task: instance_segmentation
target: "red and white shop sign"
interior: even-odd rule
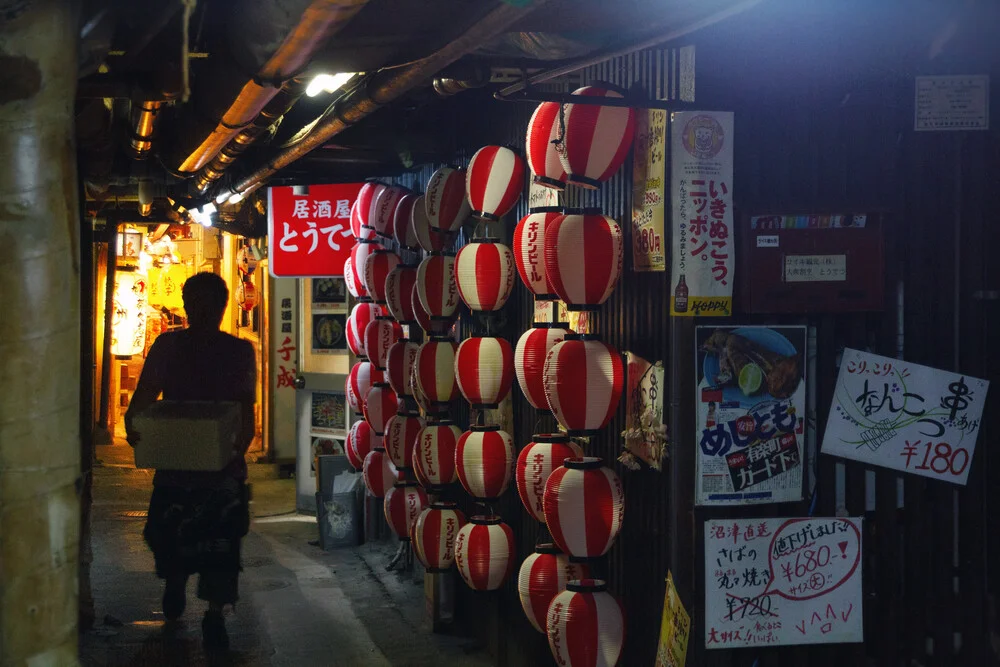
[[[274,277],[331,277],[343,275],[345,261],[349,258],[354,241],[350,226],[350,211],[363,183],[270,187],[268,193],[268,206],[269,272]]]

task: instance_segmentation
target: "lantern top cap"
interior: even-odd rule
[[[577,457],[565,459],[563,464],[565,468],[576,470],[593,470],[603,467],[604,462],[602,458],[598,457]]]
[[[439,335],[431,334],[428,341],[424,344],[435,343],[450,343],[454,346],[458,346],[451,338],[446,335]]]
[[[383,445],[378,447],[375,447],[371,450],[375,452],[380,452],[384,454],[385,454],[386,451]]]
[[[450,427],[455,425],[454,421],[448,415],[446,418],[438,419],[433,423],[428,423],[426,427],[434,427],[439,426],[446,427]],[[442,414],[447,415],[447,413],[437,413]]]
[[[602,592],[607,591],[607,585],[606,581],[598,579],[582,579],[580,580],[573,580],[567,583],[566,588],[568,591],[585,593]]]
[[[543,543],[535,546],[534,553],[539,554],[551,554],[555,555],[562,554],[562,550],[557,547],[554,543]]]
[[[567,434],[559,432],[554,433],[546,433],[534,434],[532,437],[532,442],[537,443],[561,443],[570,442],[571,438]]]
[[[493,432],[501,432],[501,429],[499,425],[471,425],[470,428],[470,432],[478,433]]]
[[[539,213],[564,213],[567,209],[561,206],[541,206],[539,207],[533,207],[529,208],[528,213],[529,215]]]
[[[599,207],[576,207],[574,208],[565,208],[563,212],[565,216],[576,215],[599,215],[604,216],[603,210]]]
[[[414,487],[419,485],[418,481],[410,480],[400,480],[393,484],[394,488],[399,488]]]
[[[569,324],[565,322],[535,322],[532,326],[533,329],[565,329],[569,334]]]
[[[493,516],[477,515],[470,518],[469,523],[476,525],[499,525],[503,523],[502,517],[498,516]]]
[[[440,500],[432,502],[429,506],[429,509],[446,510],[457,510],[457,503],[450,501],[446,501]]]
[[[601,342],[599,334],[587,333],[570,333],[565,336],[565,341],[579,341],[588,342],[592,341]]]

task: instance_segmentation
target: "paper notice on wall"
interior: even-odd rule
[[[691,112],[672,112],[671,119],[671,136],[672,266],[670,300],[671,314],[679,316],[731,316],[734,273],[735,247],[733,243],[733,114],[729,112]]]
[[[989,382],[968,376],[846,348],[843,356],[822,447],[823,453],[959,484],[965,485],[975,449]]]
[[[853,518],[768,518],[712,520],[705,523],[705,644],[707,649],[719,649],[819,643],[853,643],[863,641],[862,606],[862,520]]]
[[[691,619],[680,598],[673,581],[672,573],[668,571],[661,623],[661,627],[655,667],[684,667],[689,639]]]
[[[633,269],[638,272],[666,270],[664,231],[665,205],[664,192],[665,181],[667,112],[658,108],[638,112],[639,119],[634,149],[632,231]]]
[[[556,207],[560,206],[560,193],[558,190],[540,185],[533,182],[529,186],[528,204],[530,209],[552,207]]]

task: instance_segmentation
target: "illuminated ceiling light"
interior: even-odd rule
[[[213,214],[217,212],[216,206],[212,203],[207,203],[201,207],[200,212],[204,215],[209,215]]]
[[[314,97],[318,95],[322,92],[329,94],[335,92],[340,88],[356,74],[352,73],[345,73],[329,74],[323,73],[315,76],[307,86],[306,93],[307,97]]]

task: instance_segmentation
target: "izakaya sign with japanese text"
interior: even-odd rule
[[[705,523],[705,647],[716,649],[823,643],[851,643],[863,641],[862,604],[862,519],[860,518],[786,518],[711,520]]]
[[[634,271],[666,271],[664,235],[665,203],[664,199],[667,111],[658,109],[639,110],[634,156],[632,225],[633,267]]]
[[[354,243],[350,228],[350,210],[363,184],[334,184],[332,185],[286,186],[268,188],[268,205],[269,270],[273,277],[321,277],[342,276],[344,267]]]
[[[671,119],[671,185],[673,250],[670,300],[671,314],[679,316],[731,316],[734,272],[733,216],[732,207],[733,179],[733,114],[729,112],[691,112],[672,112]]]
[[[980,379],[850,349],[845,349],[822,447],[824,453],[959,484],[966,484],[978,434],[989,383]]]
[[[803,476],[804,422],[806,398],[806,328],[801,326],[770,327],[760,326],[732,327],[700,327],[696,328],[697,358],[697,454],[696,505],[738,505],[796,501],[802,498]]]

